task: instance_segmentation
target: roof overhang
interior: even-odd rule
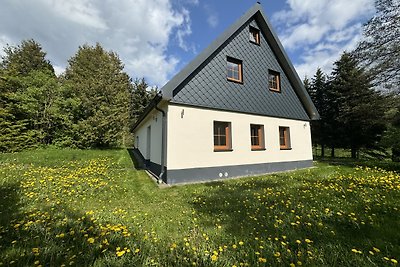
[[[146,107],[145,109],[138,119],[135,123],[133,127],[133,131],[136,129],[147,116],[161,101],[163,98],[161,93],[157,93],[155,96]]]

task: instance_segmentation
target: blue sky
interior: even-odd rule
[[[2,7],[0,11],[0,48],[7,44],[16,45],[24,39],[32,38],[39,42],[47,53],[47,57],[54,65],[57,73],[62,73],[67,65],[68,59],[75,54],[80,45],[100,43],[105,49],[114,51],[118,54],[125,65],[125,69],[131,77],[144,77],[153,85],[161,86],[188,63],[220,34],[251,7],[257,1],[220,0],[216,1],[204,0],[66,0],[2,0]],[[318,66],[329,74],[333,63],[343,51],[353,49],[361,37],[361,27],[374,13],[373,0],[293,0],[279,1],[265,0],[260,2],[301,78],[305,75],[312,76]]]

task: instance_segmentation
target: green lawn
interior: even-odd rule
[[[400,177],[397,173],[382,169],[366,167],[353,167],[347,160],[345,166],[339,162],[320,162],[312,169],[218,182],[170,187],[160,189],[142,170],[135,170],[127,150],[94,150],[88,151],[48,149],[0,155],[0,266],[235,266],[394,266],[400,259]],[[392,171],[400,166],[391,164]]]

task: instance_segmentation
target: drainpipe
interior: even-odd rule
[[[166,113],[156,105],[155,108],[157,110],[162,113],[162,131],[161,158],[161,169],[160,178],[157,182],[162,183],[164,179],[163,180],[165,173],[165,152],[166,134]]]

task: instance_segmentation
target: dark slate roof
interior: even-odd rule
[[[180,72],[171,79],[161,90],[163,99],[176,103],[256,114],[305,120],[312,119],[319,119],[319,115],[295,70],[265,15],[260,4],[257,3],[251,8],[237,21],[221,35],[208,47]],[[227,55],[243,60],[243,85],[226,81],[226,59]],[[267,74],[269,68],[281,72],[281,93],[270,92],[267,88]],[[249,42],[248,35],[248,25],[254,26],[262,31],[261,48]]]

